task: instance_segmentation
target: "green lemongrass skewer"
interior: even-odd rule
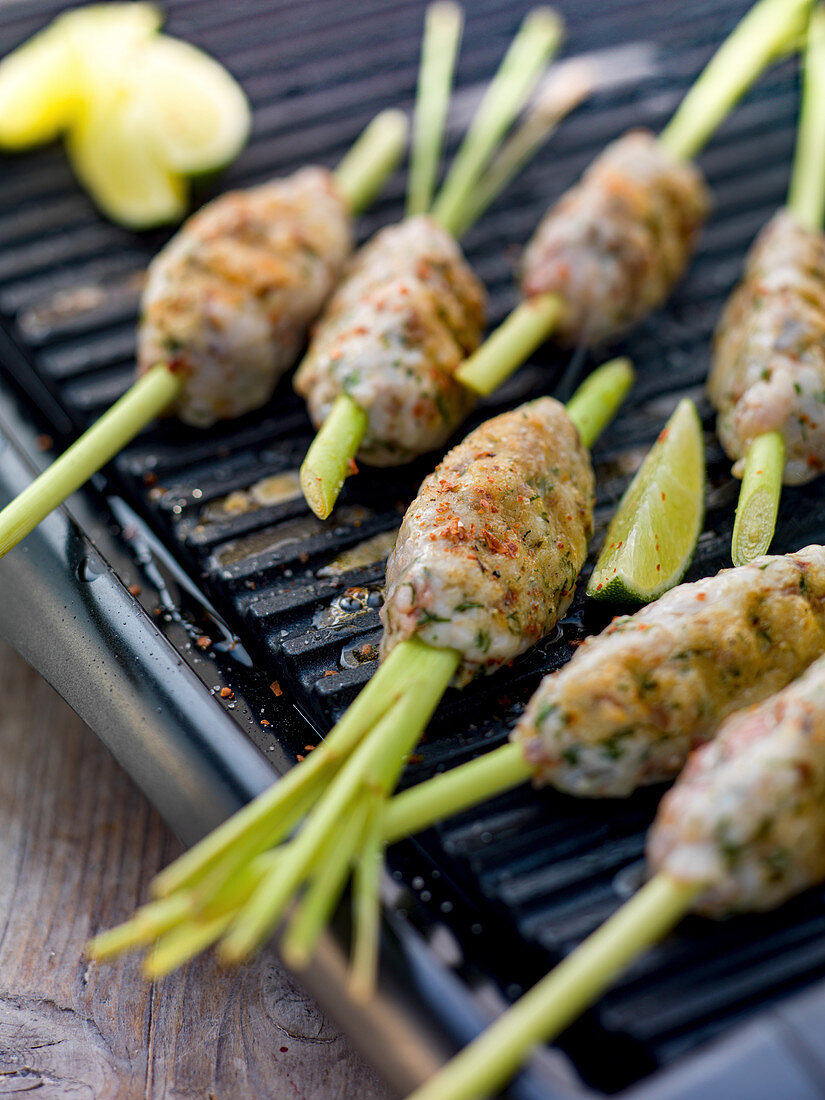
[[[508,742],[498,748],[408,789],[390,800],[384,815],[383,832],[385,843],[390,844],[424,829],[530,780],[535,771],[526,761],[520,746],[513,742]]]
[[[520,745],[511,742],[469,762],[415,786],[390,801],[384,817],[384,836],[388,844],[528,781],[534,772],[525,760]],[[630,390],[635,374],[628,359],[619,358],[607,362],[596,370],[580,385],[567,404],[568,413],[576,425],[584,445],[590,448],[614,416]]]
[[[455,236],[460,237],[481,218],[499,195],[554,132],[565,116],[592,94],[595,84],[591,65],[573,61],[552,70],[546,86],[542,91],[524,121],[502,147],[453,220]]]
[[[12,549],[57,507],[84,484],[131,441],[147,424],[167,410],[181,393],[184,375],[159,362],[144,375],[91,427],[14,500],[0,512],[0,559]],[[338,186],[353,211],[358,212],[368,204],[399,161],[406,143],[407,121],[401,111],[384,111],[372,121],[335,171]]]
[[[825,10],[820,6],[812,15],[809,25],[805,55],[802,99],[793,169],[786,205],[803,227],[813,231],[821,231],[825,217]],[[746,455],[732,538],[732,558],[734,565],[743,565],[767,551],[772,540],[781,496],[786,453],[784,439],[780,432],[773,431],[753,439]]]
[[[551,8],[539,8],[529,13],[509,48],[473,120],[432,209],[433,216],[452,232],[484,171],[496,147],[527,100],[548,60],[559,46],[563,32],[563,22]]]
[[[497,1092],[515,1072],[538,1044],[551,1041],[593,1003],[642,952],[660,940],[688,911],[700,888],[658,875],[641,888],[621,909],[490,1026],[486,1031],[408,1098],[412,1100],[478,1100]]]
[[[267,876],[236,920],[223,942],[222,953],[226,961],[238,961],[250,954],[277,923],[294,894],[306,877],[308,867],[338,826],[351,801],[362,788],[363,780],[376,759],[383,759],[390,746],[398,745],[401,759],[424,729],[455,671],[460,657],[452,651],[432,648],[414,637],[398,645],[385,664],[385,669],[394,654],[400,653],[398,660],[410,678],[404,689],[394,688],[383,717],[364,738],[345,763],[292,842],[274,874]],[[405,690],[414,683],[416,690]]]
[[[580,385],[571,397],[566,406],[569,417],[577,427],[581,441],[586,448],[590,449],[613,419],[632,386],[635,376],[631,361],[625,357],[619,357],[605,363],[590,374]]]
[[[812,231],[821,231],[825,220],[825,9],[820,5],[811,16],[808,31],[804,63],[802,97],[794,161],[788,196],[787,205],[801,225]]]
[[[456,58],[458,53],[463,27],[463,13],[459,5],[448,0],[440,0],[427,8],[418,82],[406,212],[408,216],[423,213],[429,208],[433,196],[444,139],[444,132]]]
[[[471,356],[467,358],[455,374],[458,380],[477,394],[488,395],[500,386],[550,335],[558,323],[564,308],[563,300],[556,294],[542,294],[522,302]]]
[[[367,806],[363,801],[355,803],[347,817],[331,837],[323,857],[318,863],[307,890],[296,908],[280,944],[280,952],[285,962],[294,970],[302,969],[309,963],[315,947],[330,919],[350,873],[352,855],[363,835],[367,816]]]
[[[139,908],[131,919],[94,937],[87,945],[86,952],[89,958],[100,961],[149,944],[190,916],[192,909],[192,900],[189,895],[180,893]]]
[[[368,125],[339,164],[334,173],[337,185],[353,214],[359,214],[371,204],[389,177],[400,163],[407,141],[408,125],[405,114],[400,110],[388,109],[376,116]]]
[[[767,552],[773,537],[781,494],[785,457],[785,443],[781,432],[773,431],[754,438],[748,450],[736,512],[732,540],[732,561],[735,566],[740,566]]]
[[[454,236],[453,221],[465,231],[474,221],[465,214],[481,172],[510,123],[535,84],[546,61],[560,42],[563,24],[552,9],[537,9],[527,16],[489,87],[433,209],[433,214]],[[337,396],[330,412],[315,437],[301,467],[300,476],[302,491],[313,513],[323,520],[331,514],[346,477],[356,472],[355,460],[368,426],[368,416],[347,394]],[[517,358],[520,347],[526,347],[528,355],[547,335],[529,337],[536,330],[539,334],[551,331],[539,319],[540,306],[520,319],[512,331],[497,340],[498,353],[507,356],[508,375],[524,360]],[[494,188],[487,190],[488,202],[493,201],[499,191]],[[500,186],[506,185],[510,177],[505,173],[500,180]]]
[[[317,789],[318,784],[328,782],[328,772],[341,764],[372,726],[384,715],[396,693],[403,690],[410,680],[408,662],[398,646],[381,666],[322,744],[275,784],[182,855],[154,879],[153,888],[154,895],[161,898],[202,881],[218,861],[244,842],[250,833],[262,836],[261,851],[271,843],[267,838],[274,824],[291,810],[303,792]]]
[[[87,431],[21,493],[0,512],[0,559],[33,530],[40,522],[106,464],[152,420],[166,410],[180,393],[183,380],[181,375],[173,373],[163,364],[158,364],[144,375]]]
[[[300,482],[305,499],[316,516],[325,520],[331,513],[347,476],[357,471],[355,458],[366,434],[368,423],[368,415],[352,398],[342,393],[336,399],[329,414],[315,436],[300,469]]]
[[[795,48],[806,27],[808,17],[815,0],[758,0],[716,52],[660,136],[661,143],[675,156],[681,159],[691,159],[695,157],[742,96],[771,62]]]
[[[184,964],[217,942],[230,925],[233,918],[231,913],[210,918],[197,920],[171,929],[156,940],[143,963],[144,977],[151,981],[158,980]]]
[[[369,999],[375,987],[378,968],[380,918],[380,878],[382,870],[385,828],[384,818],[385,796],[374,793],[372,797],[362,847],[356,858],[353,886],[353,946],[351,957],[349,989],[352,997],[362,1004]]]

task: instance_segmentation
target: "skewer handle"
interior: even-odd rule
[[[758,436],[752,443],[747,453],[732,537],[732,558],[734,565],[740,566],[767,552],[773,537],[781,494],[785,461],[785,446],[783,437],[780,432],[774,431]]]
[[[366,433],[368,425],[368,414],[347,395],[341,394],[335,401],[330,412],[311,444],[300,470],[300,480],[305,499],[316,516],[324,520],[331,514],[347,476],[356,471],[354,460]]]
[[[719,48],[686,96],[671,120],[660,135],[660,141],[676,157],[687,160],[695,158],[727,115],[768,65],[784,53],[796,47],[798,38],[803,34],[814,0],[758,0]]]
[[[105,465],[153,419],[168,408],[181,391],[182,375],[173,373],[163,364],[158,364],[139,379],[109,410],[30,485],[0,513],[0,557],[4,556],[38,525],[43,519]]]
[[[401,110],[390,109],[380,113],[368,125],[342,160],[335,171],[336,181],[353,214],[358,214],[369,206],[399,163],[406,145],[408,126],[405,114]]]
[[[486,1031],[411,1096],[408,1100],[473,1100],[493,1094],[511,1077],[538,1043],[551,1041],[606,990],[639,954],[663,937],[686,913],[699,888],[659,875],[650,881],[608,921],[508,1010]]]
[[[416,101],[414,131],[409,173],[409,184],[406,212],[408,216],[424,213],[430,207],[437,178],[454,69],[463,27],[463,12],[459,5],[449,0],[437,0],[427,8]]]
[[[562,300],[556,294],[542,294],[521,303],[472,355],[468,357],[456,373],[457,380],[480,395],[488,395],[500,386],[549,336],[557,325],[563,310]]]

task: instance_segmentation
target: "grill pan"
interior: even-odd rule
[[[401,516],[433,458],[399,471],[366,471],[344,490],[336,515],[324,524],[310,516],[295,488],[295,472],[311,436],[308,418],[286,383],[263,412],[203,434],[170,422],[148,431],[0,564],[0,630],[98,732],[184,840],[192,842],[285,770],[335,721],[373,671],[384,561]],[[397,1089],[407,1090],[613,912],[640,881],[644,835],[662,790],[643,791],[627,801],[592,803],[519,789],[391,849],[387,879],[382,986],[375,1005],[358,1011],[342,992],[344,916],[305,981]],[[823,1096],[825,1090],[825,891],[816,888],[775,912],[720,924],[690,919],[645,958],[550,1050],[539,1053],[511,1090],[513,1096],[557,1098],[620,1092],[628,1098]],[[102,221],[74,183],[62,152],[51,147],[3,162],[0,182],[0,496],[3,503],[125,389],[132,379],[136,312],[144,269],[167,235],[129,233]],[[242,82],[254,106],[254,136],[243,156],[212,189],[255,184],[309,162],[334,164],[369,118],[385,105],[412,106],[424,5],[420,2],[320,0],[172,0],[167,28],[218,56]],[[712,327],[755,233],[785,196],[798,99],[796,62],[788,61],[768,72],[700,159],[714,190],[715,210],[691,271],[669,304],[621,345],[640,373],[633,400],[595,448],[598,494],[596,548],[630,474],[681,396],[697,398],[708,435],[708,516],[690,576],[706,575],[727,564],[736,488],[712,430],[711,411],[702,394]],[[468,257],[490,290],[494,324],[514,306],[513,263],[544,209],[610,139],[634,124],[661,126],[716,45],[749,5],[745,0],[556,0],[568,23],[568,55],[643,44],[653,61],[641,79],[621,80],[580,109],[465,241]],[[574,643],[606,621],[579,598],[555,635],[487,682],[447,696],[403,780],[410,784],[499,744],[541,675],[569,658]],[[459,70],[456,124],[493,70],[528,6],[525,0],[471,0]],[[782,553],[825,538],[821,484],[784,490],[774,548]],[[546,349],[475,414],[479,420],[570,380],[566,359]],[[19,43],[59,10],[53,0],[19,0],[0,7],[0,54]],[[359,226],[363,237],[402,215],[401,177]]]

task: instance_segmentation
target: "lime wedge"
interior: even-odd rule
[[[49,30],[36,35],[0,62],[0,147],[11,150],[20,150],[54,139],[66,126],[73,116],[75,101],[75,80],[70,55],[63,40]]]
[[[144,229],[180,220],[186,213],[188,192],[186,182],[169,169],[155,149],[151,133],[147,131],[145,115],[128,89],[113,79],[106,93],[99,92],[88,100],[67,136],[67,148],[74,171],[101,210],[113,220],[133,229]]]
[[[0,148],[20,150],[52,140],[71,124],[79,108],[82,97],[77,53],[90,41],[138,41],[154,33],[161,24],[161,15],[154,5],[146,3],[112,3],[73,10],[59,17],[49,26],[0,61]]]
[[[225,166],[237,156],[248,138],[251,120],[248,102],[241,88],[223,66],[193,46],[183,41],[161,35],[142,46],[134,61],[138,78],[135,82],[136,92],[147,115],[147,125],[153,134],[161,157],[171,170],[185,174],[206,173]]]
[[[623,496],[606,536],[604,545],[587,588],[587,596],[603,600],[644,603],[654,600],[681,580],[693,556],[704,518],[705,459],[701,424],[693,401],[684,398],[679,404]]]

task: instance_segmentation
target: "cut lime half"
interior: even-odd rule
[[[704,519],[705,463],[702,427],[693,401],[682,399],[623,496],[606,536],[604,545],[587,588],[587,595],[597,599],[619,602],[647,603],[657,598],[681,580],[693,556]]]

